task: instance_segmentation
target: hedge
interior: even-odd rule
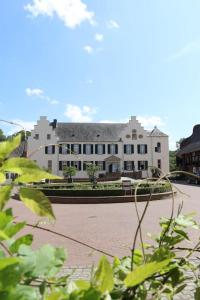
[[[121,188],[115,189],[117,188],[109,189],[65,189],[45,188],[39,188],[45,195],[50,196],[74,197],[91,197],[112,196],[121,196],[125,195],[125,191]],[[161,193],[168,192],[171,190],[169,184],[161,184],[159,185],[153,185],[143,186],[138,188],[137,193],[138,195],[154,193]],[[135,190],[136,189],[132,189],[132,193],[134,196]]]

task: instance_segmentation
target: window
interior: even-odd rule
[[[146,154],[147,152],[147,144],[139,144],[137,145],[138,153],[139,154]]]
[[[39,140],[39,134],[35,134],[34,139]]]
[[[93,145],[91,144],[84,144],[83,147],[83,154],[84,154],[88,155],[93,154]]]
[[[156,147],[155,148],[155,152],[156,152],[160,153],[161,151],[161,144],[162,143],[158,142]]]
[[[148,161],[138,161],[138,170],[147,170],[148,168]]]
[[[124,154],[133,154],[134,152],[134,145],[132,144],[125,144],[124,147]]]
[[[158,168],[161,169],[161,159],[158,159],[157,164]]]
[[[59,170],[62,171],[65,167],[69,167],[70,166],[70,162],[68,161],[59,161]]]
[[[108,144],[108,154],[112,154],[113,155],[118,154],[118,144]]]
[[[81,154],[81,145],[79,144],[72,144],[71,147],[71,154],[76,154],[74,155]]]
[[[134,171],[135,167],[134,169],[134,161],[124,161],[124,170],[127,171]]]
[[[96,144],[95,147],[95,154],[99,154],[100,155],[105,154],[105,145],[103,144]]]
[[[71,161],[70,164],[73,168],[74,167],[79,171],[81,171],[82,168],[81,167],[82,163],[81,165],[81,161]]]
[[[47,167],[49,171],[52,171],[52,160],[48,160],[48,164]]]
[[[45,154],[55,154],[55,145],[49,145],[51,146],[46,146],[45,149]]]
[[[51,134],[47,134],[47,140],[50,140],[51,138]]]
[[[99,167],[99,171],[105,171],[105,162],[103,161],[95,161],[95,164]]]
[[[59,154],[65,154],[63,155],[70,154],[70,144],[63,144],[59,145]]]

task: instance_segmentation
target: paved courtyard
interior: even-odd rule
[[[67,266],[76,266],[83,267],[90,266],[98,261],[103,252],[121,257],[130,253],[130,249],[137,224],[137,220],[134,203],[124,203],[120,204],[98,204],[68,205],[58,204],[52,205],[57,219],[55,224],[46,224],[43,219],[39,226],[59,233],[68,237],[58,236],[53,233],[34,228],[28,227],[25,231],[34,233],[34,248],[46,243],[50,243],[56,246],[60,246],[65,247],[68,251],[68,259]],[[171,205],[171,199],[151,202],[142,226],[145,241],[148,241],[147,232],[156,233],[159,228],[158,224],[160,216],[169,216]],[[183,212],[187,213],[196,211],[198,221],[200,218],[200,186],[191,186],[178,184],[176,186],[184,193],[188,194],[188,197],[184,195],[178,195],[176,198],[176,208],[183,198],[184,204]],[[26,209],[22,203],[12,200],[12,204],[17,220],[22,219],[28,220],[29,224],[35,224],[39,219]],[[192,235],[194,243],[197,240],[200,233],[196,230]],[[145,203],[138,203],[140,213],[143,210]]]

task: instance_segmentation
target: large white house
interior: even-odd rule
[[[168,136],[155,127],[151,132],[144,129],[134,116],[126,123],[66,123],[54,121],[50,123],[46,117],[40,117],[30,135],[28,139],[27,152],[27,156],[38,163],[42,167],[47,168],[57,175],[62,176],[64,166],[75,166],[78,170],[76,178],[87,178],[86,167],[86,163],[94,163],[100,167],[99,175],[103,176],[103,174],[119,172],[132,174],[140,170],[143,178],[150,176],[150,167],[154,166],[159,168],[166,174],[169,170],[169,161]]]

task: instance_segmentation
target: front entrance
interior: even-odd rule
[[[111,173],[119,172],[120,171],[120,167],[119,163],[110,163],[108,166],[108,172]]]

